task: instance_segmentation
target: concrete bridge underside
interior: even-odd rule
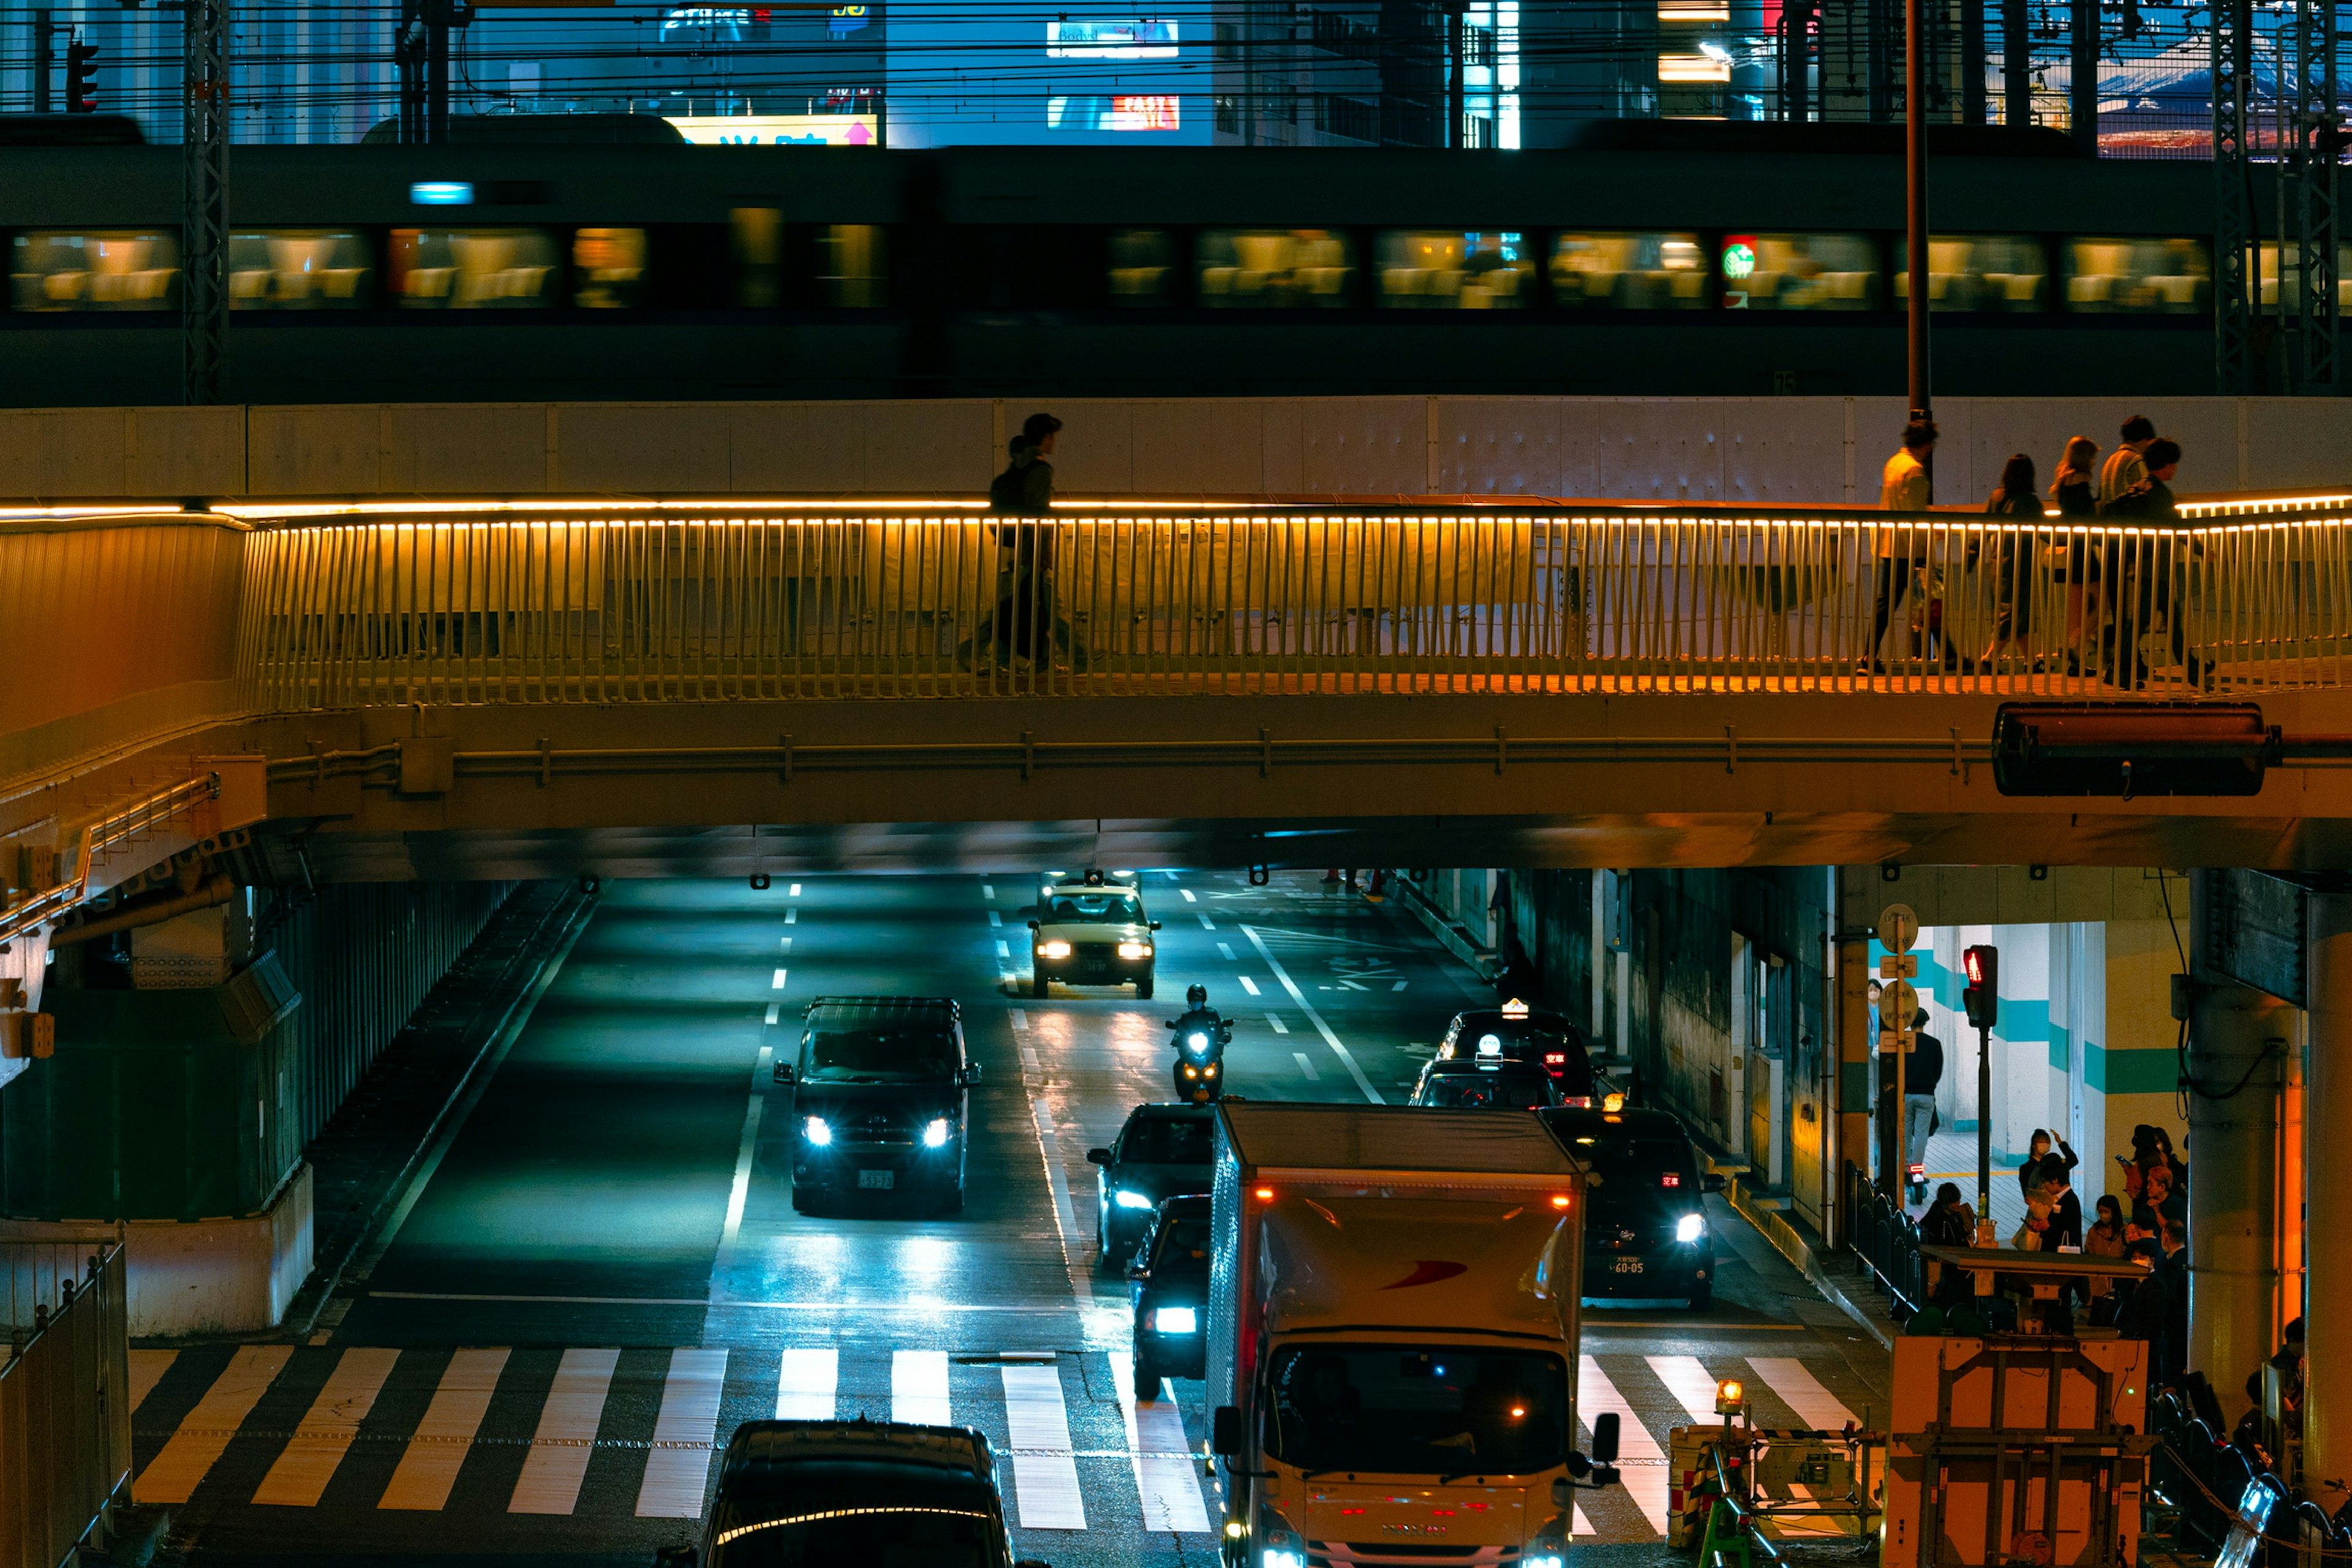
[[[178,743],[191,753],[269,757],[268,816],[281,835],[298,833],[309,875],[326,880],[716,874],[1063,863],[1077,858],[1215,866],[1373,863],[1647,867],[1896,862],[2327,868],[2352,855],[2352,771],[2326,767],[2274,768],[2262,795],[2242,799],[2013,799],[1997,792],[1988,760],[1995,698],[1854,692],[1844,695],[1496,696],[713,702],[377,709],[285,716],[226,726]],[[2271,698],[2264,714],[2289,732],[2352,731],[2352,700],[2318,692]]]

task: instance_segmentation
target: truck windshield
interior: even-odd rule
[[[961,1506],[952,1496],[927,1504],[831,1506],[816,1501],[777,1518],[735,1523],[718,1531],[711,1568],[813,1568],[855,1563],[866,1568],[1000,1568],[1001,1554],[990,1546],[993,1521],[987,1512]]]
[[[1097,923],[1141,923],[1144,919],[1140,900],[1133,894],[1116,891],[1058,892],[1046,900],[1041,913],[1042,924]]]
[[[1562,1358],[1545,1352],[1397,1345],[1289,1346],[1277,1352],[1269,1368],[1271,1457],[1309,1471],[1352,1471],[1412,1475],[1526,1474],[1561,1464],[1568,1450],[1568,1391]]]
[[[929,1021],[833,1021],[821,1018],[813,1024],[804,1045],[801,1075],[804,1080],[854,1082],[917,1081],[944,1079],[956,1068],[956,1046],[952,1033]]]

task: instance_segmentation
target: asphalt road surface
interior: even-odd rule
[[[1034,871],[983,877],[803,879],[800,882],[610,884],[538,1002],[362,1264],[364,1295],[306,1342],[133,1352],[137,1499],[171,1506],[194,1562],[254,1563],[343,1559],[648,1563],[656,1547],[688,1542],[705,1504],[714,1450],[740,1421],[772,1415],[868,1415],[976,1425],[1008,1459],[1008,1503],[1020,1552],[1063,1567],[1213,1563],[1217,1501],[1193,1458],[1206,1431],[1198,1383],[1132,1387],[1124,1281],[1094,1267],[1095,1175],[1084,1151],[1111,1139],[1134,1104],[1168,1096],[1168,1020],[1195,981],[1237,1025],[1226,1063],[1234,1092],[1288,1100],[1402,1100],[1452,1013],[1491,997],[1407,916],[1294,873],[1255,889],[1238,876],[1150,872],[1143,889],[1161,931],[1157,1002],[1102,989],[1028,997],[1024,918]],[[1624,1489],[1589,1498],[1577,1533],[1583,1560],[1658,1557],[1665,1519],[1668,1429],[1712,1422],[1715,1377],[1748,1378],[1759,1426],[1831,1426],[1885,1415],[1884,1353],[1717,1203],[1722,1276],[1711,1311],[1634,1308],[1587,1313],[1580,1410],[1625,1414]],[[790,1205],[789,1091],[770,1082],[804,1002],[825,993],[953,995],[985,1079],[972,1093],[966,1208],[947,1218],[883,1198],[803,1216]]]

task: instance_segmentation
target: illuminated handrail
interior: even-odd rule
[[[2352,519],[2321,512],[2215,519],[2169,531],[1941,513],[1558,510],[1072,509],[1033,521],[951,508],[533,505],[299,518],[248,534],[238,671],[263,710],[396,704],[1194,693],[1853,691],[2173,697],[2336,687],[2352,639]]]
[[[71,869],[54,885],[34,891],[22,900],[0,907],[0,943],[9,942],[44,921],[56,920],[84,900],[96,862],[110,851],[205,803],[220,798],[221,775],[208,771],[120,805],[79,828],[66,859]]]

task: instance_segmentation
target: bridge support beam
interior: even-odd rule
[[[2309,1058],[2305,1104],[2307,1275],[2304,1463],[2307,1494],[2331,1517],[2352,1497],[2352,1313],[2341,1309],[2352,1296],[2352,1142],[2343,1132],[2352,1122],[2352,896],[2333,893],[2311,898],[2309,920]]]
[[[2244,1379],[2273,1349],[2279,1283],[2273,1241],[2277,1225],[2280,1088],[2285,1051],[2294,1034],[2292,1006],[2282,1000],[2217,976],[2199,974],[2189,1036],[2189,1070],[2197,1087],[2189,1098],[2187,1146],[2193,1159],[2189,1237],[2192,1265],[2188,1368],[2206,1373],[2232,1423],[2248,1408]]]

